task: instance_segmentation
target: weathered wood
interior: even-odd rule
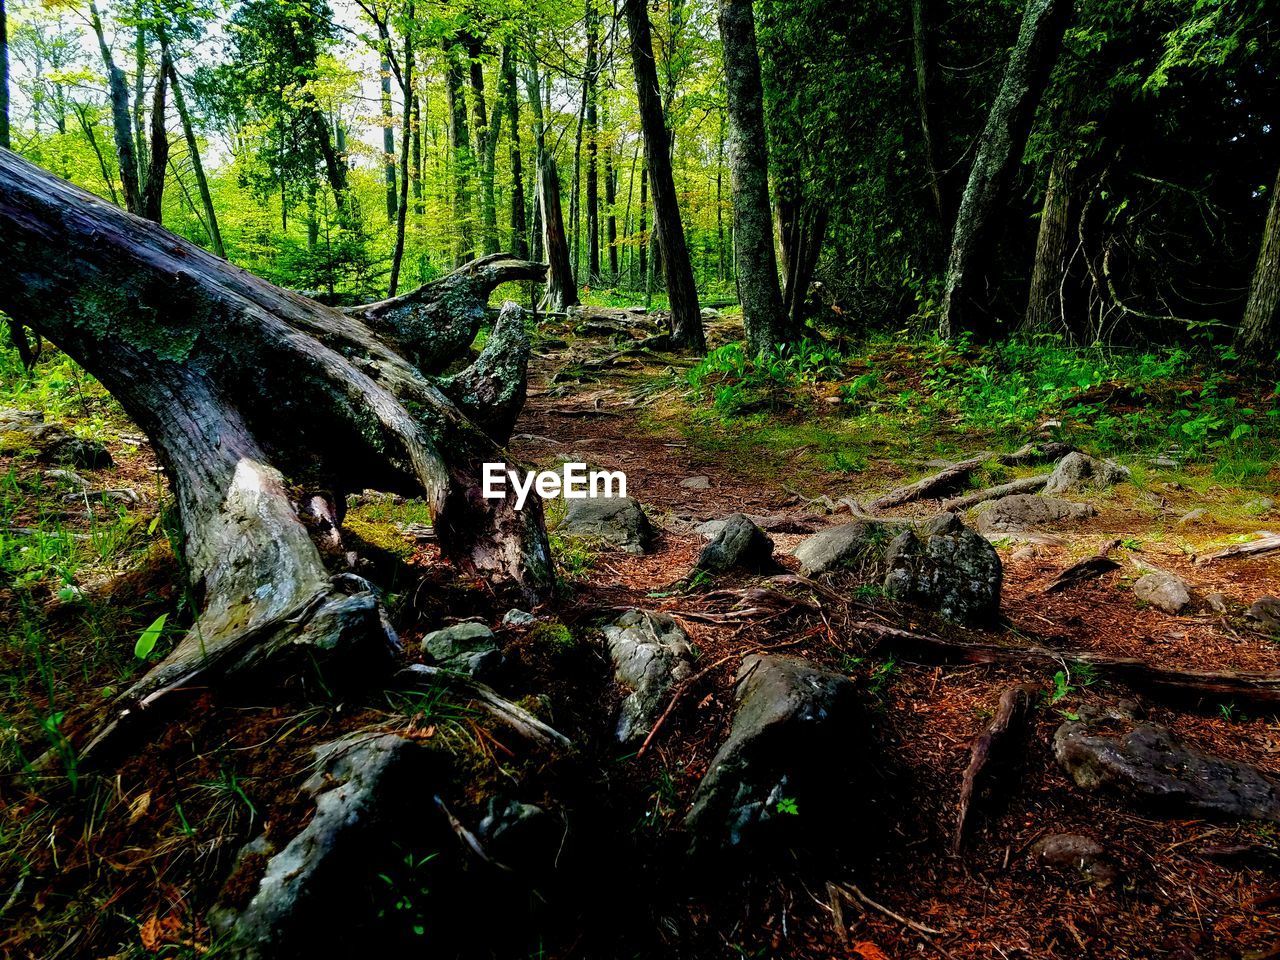
[[[1062,571],[1053,581],[1044,588],[1043,593],[1048,594],[1059,592],[1084,581],[1095,579],[1106,573],[1119,568],[1120,564],[1104,555],[1096,555],[1081,560]]]
[[[1237,544],[1215,552],[1196,557],[1194,563],[1207,563],[1227,559],[1234,559],[1246,557],[1254,557],[1280,551],[1280,535],[1267,533],[1258,540],[1241,544]]]
[[[1022,478],[1003,484],[987,488],[944,501],[942,509],[950,512],[961,511],[984,502],[1015,494],[1033,493],[1043,488],[1048,482],[1049,474]]]
[[[951,849],[952,855],[958,855],[963,843],[964,833],[978,783],[985,775],[989,766],[1010,751],[1009,740],[1023,729],[1035,695],[1041,689],[1035,684],[1020,684],[1009,688],[1002,693],[993,720],[971,744],[970,760],[963,775],[957,807],[957,814]]]
[[[1240,350],[1260,360],[1273,361],[1280,347],[1280,172],[1272,193],[1246,308],[1237,336],[1237,345]]]
[[[938,497],[953,489],[964,481],[989,458],[989,454],[985,453],[954,464],[936,473],[904,486],[896,488],[872,501],[867,507],[870,512],[877,512],[920,500]]]
[[[538,206],[541,211],[543,246],[548,263],[545,292],[539,310],[560,312],[580,302],[570,258],[563,217],[559,176],[555,158],[549,154],[541,154],[538,163]]]
[[[443,689],[456,698],[467,700],[470,704],[530,742],[543,746],[567,750],[573,745],[569,739],[516,704],[502,697],[491,688],[465,675],[421,664],[414,664],[397,673],[394,679],[398,687],[426,691]]]

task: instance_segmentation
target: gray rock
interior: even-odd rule
[[[542,875],[554,870],[556,859],[564,838],[564,821],[536,805],[490,797],[486,815],[479,823],[476,834],[488,855],[505,866]]]
[[[72,470],[55,468],[43,471],[45,477],[56,482],[62,483],[81,491],[88,489],[88,481]]]
[[[518,627],[527,626],[535,623],[537,618],[533,614],[517,608],[513,608],[504,615],[502,621],[502,625],[508,627]]]
[[[736,513],[725,519],[724,525],[711,541],[704,546],[690,574],[690,579],[700,573],[719,574],[735,569],[757,572],[774,569],[776,565],[773,559],[774,542],[744,514]]]
[[[702,522],[694,528],[694,532],[704,539],[710,540],[716,538],[723,530],[727,521],[723,519],[713,519]]]
[[[316,772],[302,787],[315,801],[315,810],[306,827],[270,859],[249,901],[243,908],[223,902],[209,913],[215,931],[235,942],[235,956],[252,960],[280,960],[321,956],[363,956],[375,917],[362,915],[352,894],[352,879],[367,874],[373,850],[394,837],[407,841],[406,824],[412,825],[424,794],[430,795],[429,754],[415,743],[394,735],[353,734],[316,749]],[[269,849],[259,840],[246,851],[265,855]]]
[[[1230,602],[1226,595],[1219,592],[1213,592],[1205,595],[1204,600],[1215,613],[1224,614],[1228,613],[1230,608]]]
[[[1208,511],[1204,508],[1197,508],[1188,512],[1178,519],[1178,523],[1182,525],[1186,525],[1198,523],[1203,520],[1208,516]]]
[[[624,743],[633,743],[644,738],[664,708],[673,685],[692,676],[693,649],[687,635],[671,617],[664,613],[629,610],[614,623],[603,628],[617,681],[632,692],[623,701],[616,731],[617,739]]]
[[[693,490],[706,490],[711,487],[710,478],[704,475],[687,477],[679,483],[682,488]]]
[[[426,634],[421,643],[421,648],[434,664],[443,668],[484,680],[492,676],[502,665],[503,657],[494,634],[487,625],[476,623],[460,623]]]
[[[1275,507],[1275,502],[1272,498],[1264,496],[1250,500],[1244,504],[1242,509],[1247,513],[1254,515],[1260,515],[1271,512]]]
[[[637,555],[647,552],[656,537],[655,530],[638,502],[632,497],[602,498],[569,499],[566,516],[556,529],[562,535],[597,539],[620,550]]]
[[[45,422],[43,413],[36,411],[26,411],[0,407],[0,434],[19,438],[23,443],[38,451],[41,460],[62,464],[77,469],[103,469],[113,466],[114,461],[104,445],[98,441],[78,438],[60,424]]]
[[[1023,494],[1005,497],[995,501],[977,517],[978,530],[986,535],[1018,533],[1038,529],[1046,525],[1084,519],[1096,515],[1096,508],[1088,504],[1074,503],[1055,498],[1031,494]]]
[[[1173,615],[1181,614],[1191,604],[1191,592],[1186,582],[1176,575],[1166,571],[1153,571],[1145,574],[1133,583],[1133,592],[1139,599],[1164,612]]]
[[[1128,469],[1109,460],[1096,459],[1080,452],[1072,452],[1065,457],[1057,464],[1043,492],[1047,495],[1052,496],[1094,488],[1108,487],[1129,479],[1130,473]]]
[[[801,839],[804,829],[831,844],[833,833],[854,814],[858,762],[855,748],[866,736],[855,686],[848,678],[795,658],[753,655],[743,659],[735,694],[736,707],[728,737],[715,756],[697,790],[686,823],[694,853],[731,850],[774,843],[784,846]]]
[[[1102,886],[1110,885],[1118,877],[1118,868],[1101,844],[1089,837],[1078,834],[1052,834],[1042,838],[1033,845],[1029,853],[1031,863],[1043,871],[1069,879],[1082,880]]]
[[[794,555],[800,562],[800,575],[810,577],[835,568],[882,569],[885,553],[892,537],[901,531],[902,525],[891,525],[872,520],[859,520],[823,530],[807,538],[796,547]]]
[[[1252,604],[1246,613],[1246,617],[1257,622],[1265,629],[1275,632],[1280,632],[1280,599],[1272,596],[1265,596],[1260,598]]]
[[[885,594],[892,598],[920,604],[935,609],[946,618],[962,622],[977,622],[993,618],[998,613],[1002,583],[1002,565],[996,549],[983,537],[969,529],[953,514],[942,514],[915,531],[905,531],[892,541],[886,555],[887,574],[884,581]]]
[[[1193,812],[1280,822],[1280,787],[1259,770],[1246,764],[1203,752],[1184,744],[1168,728],[1143,722],[1123,736],[1092,735],[1084,723],[1067,722],[1055,734],[1054,745],[1057,760],[1079,787],[1090,789],[1109,787],[1177,812]]]

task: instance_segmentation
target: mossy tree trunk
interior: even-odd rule
[[[1263,360],[1274,361],[1280,348],[1280,174],[1271,193],[1269,209],[1248,299],[1237,340],[1240,352]]]

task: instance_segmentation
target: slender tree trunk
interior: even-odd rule
[[[414,200],[414,214],[420,216],[425,212],[423,184],[422,117],[421,101],[415,92],[412,98],[413,107],[412,154],[412,188]]]
[[[107,187],[112,203],[119,205],[119,196],[115,186],[114,181],[96,136],[94,129],[87,116],[84,105],[73,102],[73,109],[79,121],[82,132],[89,143],[98,162],[100,172]]]
[[[113,133],[116,148],[119,172],[126,205],[129,212],[141,215],[142,203],[138,163],[129,105],[129,93],[124,73],[117,65],[105,38],[105,32],[95,0],[89,0],[90,22],[98,43],[99,49],[107,74]]]
[[[605,208],[606,212],[606,223],[605,236],[608,253],[609,271],[609,282],[616,285],[619,275],[617,219],[615,209],[617,201],[617,171],[613,162],[613,146],[607,146],[604,151]]]
[[[389,281],[389,297],[396,297],[404,255],[410,173],[409,168],[413,122],[413,60],[414,6],[411,2],[407,7],[407,22],[405,30],[403,79],[403,90],[404,94],[400,162],[400,192],[397,207],[396,236]]]
[[[794,332],[785,313],[778,281],[778,268],[773,241],[768,179],[768,156],[763,113],[763,93],[752,0],[719,0],[719,23],[724,53],[728,114],[728,150],[736,231],[737,286],[749,348],[756,353],[794,339]]]
[[[931,23],[926,6],[931,0],[911,0],[915,93],[929,188],[939,231],[946,229],[947,215],[942,180],[942,174],[935,140],[931,93],[933,82],[933,59],[929,36]]]
[[[226,258],[226,253],[219,227],[216,212],[210,191],[207,178],[200,155],[199,147],[187,108],[179,77],[173,64],[170,59],[168,75],[173,92],[174,103],[182,125],[210,235],[213,250],[218,256]],[[167,41],[161,33],[163,46],[167,47]]]
[[[1033,116],[1054,63],[1072,8],[1071,0],[1027,0],[1019,34],[979,141],[955,223],[948,262],[939,333],[948,338],[970,324],[965,315],[980,306],[986,269],[985,255],[993,244],[993,226],[1013,168],[1021,156]]]
[[[1264,229],[1249,296],[1236,343],[1241,353],[1273,363],[1280,348],[1280,174],[1271,195],[1268,215]]]
[[[663,253],[663,263],[670,308],[670,330],[673,343],[695,353],[705,353],[706,347],[697,292],[683,228],[673,176],[668,136],[661,103],[646,0],[624,0],[625,4],[649,178],[654,197],[655,227]]]
[[[623,233],[626,240],[626,268],[628,289],[634,290],[636,286],[635,268],[636,262],[635,248],[631,214],[640,144],[637,144],[630,166],[627,196],[623,220]]]
[[[649,208],[648,187],[647,160],[641,163],[640,178],[640,193],[638,213],[639,218],[638,245],[638,268],[640,276],[640,280],[643,284],[646,295],[648,295],[650,286],[648,255],[650,240],[648,229],[648,212]]]
[[[452,43],[446,49],[446,86],[449,120],[449,139],[454,168],[454,187],[453,206],[455,234],[455,263],[459,266],[474,258],[473,222],[471,178],[474,165],[468,128],[466,102],[463,90],[463,72],[457,56],[458,44]]]
[[[794,330],[802,329],[805,316],[806,297],[816,271],[829,218],[827,208],[804,197],[793,176],[783,177],[779,186],[775,227],[778,235],[777,252],[784,280],[782,296],[784,309]],[[738,248],[738,224],[734,224],[734,247]],[[735,258],[735,270],[741,270],[741,263]]]
[[[569,206],[569,242],[571,263],[576,274],[581,272],[580,218],[581,214],[580,204],[581,188],[581,159],[586,107],[586,86],[584,81],[582,98],[578,109],[574,146],[573,162]]]
[[[388,54],[384,52],[381,58],[380,72],[383,160],[386,217],[389,223],[396,222],[397,199],[395,135],[393,118],[391,65]],[[385,46],[390,47],[390,38],[385,30],[380,28],[381,41]]]
[[[494,110],[491,123],[487,106],[480,43],[474,40],[470,46],[470,80],[477,156],[480,166],[482,237],[483,251],[487,255],[497,252],[498,242],[495,186],[496,150],[501,128],[501,110]]]
[[[10,75],[7,14],[5,0],[0,0],[0,148],[9,149],[10,145]]]
[[[535,201],[533,205],[532,246],[532,256],[534,260],[546,259],[543,244],[544,227],[542,220],[542,207],[538,197],[540,191],[541,159],[545,152],[545,133],[544,114],[537,61],[532,38],[527,49],[526,72],[526,95],[532,114],[535,149],[534,175],[538,182],[534,184]]]
[[[528,257],[529,249],[526,228],[526,204],[524,190],[524,175],[520,136],[520,114],[515,54],[512,44],[503,47],[501,63],[501,95],[502,105],[506,112],[510,131],[509,156],[512,184],[510,206],[510,224],[512,235],[512,250],[518,257]]]
[[[545,294],[540,310],[559,312],[578,304],[577,288],[574,279],[562,213],[558,171],[554,157],[544,153],[539,159],[539,185],[538,198],[542,213],[545,252],[548,265]]]
[[[1051,163],[1046,184],[1026,313],[1022,327],[1029,332],[1038,333],[1046,332],[1062,326],[1060,291],[1065,265],[1066,246],[1069,229],[1068,217],[1070,202],[1072,167],[1066,151],[1060,150]]]
[[[723,176],[726,142],[726,115],[721,111],[717,144],[717,154],[715,184],[716,221],[717,243],[717,280],[721,282],[725,281],[726,265],[726,257],[723,194]]]
[[[598,283],[601,271],[599,213],[598,161],[599,153],[599,133],[597,87],[599,69],[598,56],[598,13],[595,0],[586,0],[585,16],[586,20],[585,113],[587,148],[586,191],[586,222],[588,261],[587,274],[589,284]]]
[[[162,222],[162,202],[170,147],[166,129],[166,120],[168,76],[171,64],[166,50],[161,56],[161,64],[156,77],[151,116],[150,151],[145,183],[143,190],[141,216],[158,224]]]

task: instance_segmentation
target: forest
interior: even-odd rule
[[[0,958],[853,958],[1266,960],[1280,956],[1280,8],[1266,0],[0,0]]]

